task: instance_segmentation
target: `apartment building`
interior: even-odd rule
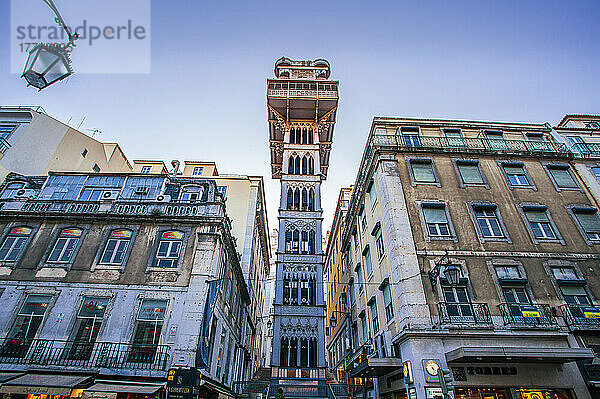
[[[50,116],[40,107],[20,107],[0,106],[0,180],[4,180],[8,173],[13,172],[25,175],[41,175],[51,171],[108,172],[132,172],[132,167],[118,144],[114,143],[103,143],[86,134],[63,123]]]
[[[248,338],[251,328],[251,300],[223,198],[214,180],[158,174],[51,173],[46,178],[10,174],[1,188],[0,213],[0,303],[4,310],[0,315],[0,378],[5,378],[2,393],[79,396],[105,394],[127,394],[151,397],[162,396],[168,368],[197,368],[203,370],[200,394],[208,396],[220,393],[232,397],[231,384],[251,373],[253,343]],[[15,182],[25,182],[30,193],[27,197],[16,196],[8,187]]]
[[[347,286],[351,310],[351,353],[345,358],[350,376],[364,383],[362,397],[399,398],[432,398],[441,394],[438,369],[449,369],[456,398],[590,398],[599,376],[580,372],[595,361],[593,351],[600,342],[599,274],[600,246],[598,205],[577,166],[583,157],[570,151],[569,146],[555,139],[556,132],[547,124],[377,117],[373,121],[352,194],[343,230],[342,254],[351,271]]]

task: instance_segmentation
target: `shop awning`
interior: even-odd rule
[[[201,379],[199,388],[201,393],[203,389],[206,390],[216,392],[232,398],[235,396],[231,390],[224,385],[208,377],[203,375]]]
[[[365,377],[376,377],[384,375],[402,368],[402,361],[398,358],[369,358],[360,363],[350,371],[350,377],[354,378]]]
[[[164,388],[165,384],[119,384],[101,383],[97,383],[92,386],[86,389],[85,392],[119,393],[138,394],[153,394],[162,388]]]
[[[566,363],[574,361],[595,358],[592,350],[588,348],[567,348],[563,347],[553,348],[529,347],[460,347],[445,354],[447,362],[509,362],[513,363],[518,362],[523,363],[530,362]]]
[[[2,384],[0,388],[0,393],[26,394],[65,395],[70,395],[73,388],[83,388],[87,382],[91,382],[92,376],[59,375],[57,374],[26,374],[13,379]]]
[[[0,373],[0,383],[2,383],[11,380],[15,378],[23,375],[25,373]]]

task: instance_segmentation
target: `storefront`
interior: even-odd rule
[[[164,390],[165,384],[137,383],[114,382],[110,381],[102,382],[97,381],[97,383],[84,390],[83,394],[81,399],[161,399],[165,397],[165,393]]]
[[[457,388],[455,391],[455,399],[538,399],[574,399],[567,389],[535,389],[513,388]]]
[[[50,374],[35,374],[31,373],[22,375],[2,383],[0,389],[0,393],[4,397],[9,397],[12,399],[60,399],[79,398],[82,396],[84,389],[92,385],[92,376]]]

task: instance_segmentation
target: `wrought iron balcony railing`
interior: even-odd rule
[[[575,143],[574,145],[573,143],[573,148],[581,155],[585,157],[596,157],[600,156],[600,143]]]
[[[11,146],[9,142],[4,138],[2,138],[4,137],[0,138],[0,154],[5,154]]]
[[[167,370],[170,348],[166,345],[145,345],[125,343],[74,341],[40,339],[26,340],[11,338],[5,338],[0,341],[0,364],[22,364],[40,366],[55,366],[81,368],[136,369],[163,371]]]
[[[468,137],[461,138],[457,137],[425,136],[416,135],[404,136],[397,134],[375,134],[372,139],[372,145],[376,147],[388,147],[397,150],[424,152],[434,151],[455,152],[495,153],[529,155],[550,155],[573,156],[565,144],[546,141],[522,140],[494,139],[479,137],[474,138]]]
[[[600,308],[592,305],[587,305],[567,304],[560,307],[566,323],[571,330],[600,330]]]
[[[514,328],[557,328],[558,326],[555,313],[555,309],[546,304],[529,304],[507,303],[501,303],[499,307],[504,320],[505,325]]]
[[[440,302],[438,305],[438,311],[440,319],[440,324],[445,325],[464,325],[474,327],[492,327],[493,324],[489,308],[487,303],[454,303]]]
[[[271,392],[277,392],[281,388],[285,397],[296,398],[324,398],[328,397],[327,387],[325,384],[305,385],[299,384],[297,381],[293,384],[271,384]]]

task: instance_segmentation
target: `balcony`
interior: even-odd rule
[[[510,154],[536,156],[544,155],[549,156],[573,157],[572,153],[565,144],[542,141],[494,139],[480,137],[470,138],[431,136],[423,136],[411,135],[409,139],[397,134],[390,135],[374,134],[372,139],[372,143],[374,147],[388,148],[401,151],[421,152],[428,152],[432,151],[441,152],[470,153]]]
[[[166,371],[168,364],[170,348],[166,345],[142,345],[125,343],[68,341],[41,339],[24,340],[5,338],[0,341],[0,364],[46,366],[93,369],[101,368],[130,370],[135,369],[158,371]]]
[[[575,143],[574,145],[573,143],[573,148],[580,154],[584,157],[599,157],[600,155],[600,143]]]
[[[567,304],[560,307],[561,311],[566,323],[571,330],[586,331],[595,331],[600,330],[600,308],[590,305]]]
[[[493,324],[489,308],[487,303],[454,303],[440,302],[438,305],[438,312],[440,319],[440,324],[443,326],[467,327],[474,328],[492,328]]]
[[[507,303],[501,303],[499,307],[504,320],[504,324],[510,328],[519,329],[554,329],[558,328],[555,312],[555,309],[546,304],[529,304]]]
[[[11,146],[10,144],[5,138],[1,137],[0,140],[0,155],[2,155],[6,153]]]
[[[313,83],[315,82],[285,82],[277,83],[269,82],[268,86],[267,95],[269,97],[294,98],[327,99],[337,99],[338,97],[337,85],[333,82]]]

